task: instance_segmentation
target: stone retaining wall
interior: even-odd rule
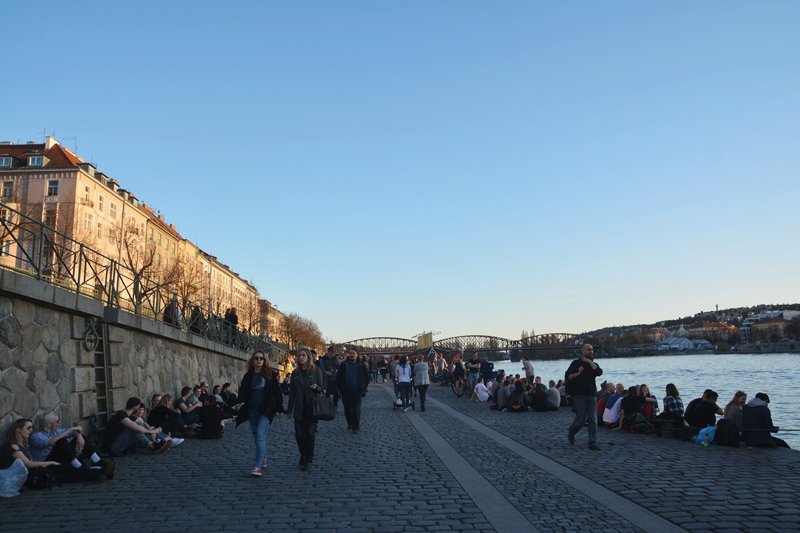
[[[213,385],[230,381],[237,389],[248,354],[167,325],[122,311],[103,307],[100,302],[14,272],[0,269],[0,429],[5,430],[13,420],[21,417],[32,418],[37,422],[47,413],[55,411],[61,416],[63,425],[84,424],[97,411],[95,352],[85,337],[90,325],[107,335],[107,368],[110,379],[109,411],[121,409],[129,396],[138,396],[149,403],[149,396],[156,392],[177,395],[181,387],[206,381]]]

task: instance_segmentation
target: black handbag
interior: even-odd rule
[[[336,410],[331,398],[323,395],[315,395],[313,399],[313,415],[316,420],[329,421],[335,419]]]

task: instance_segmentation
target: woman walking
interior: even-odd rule
[[[399,387],[399,392],[404,411],[407,411],[410,403],[411,387],[413,376],[412,368],[408,363],[407,357],[402,355],[396,368],[396,377]]]
[[[245,421],[249,421],[253,433],[255,444],[255,460],[251,475],[257,477],[262,476],[262,468],[266,468],[266,455],[267,449],[266,436],[275,414],[283,412],[283,399],[279,383],[264,352],[259,350],[253,353],[247,363],[247,370],[242,379],[239,390],[239,400],[242,404],[239,411],[236,422],[237,426]]]
[[[305,471],[313,461],[316,428],[317,422],[313,415],[313,401],[314,395],[320,393],[323,388],[323,378],[321,370],[311,362],[311,358],[306,350],[300,350],[297,355],[297,368],[291,373],[291,379],[287,412],[292,413],[295,425],[295,435],[300,455],[299,465]]]

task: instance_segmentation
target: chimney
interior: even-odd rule
[[[117,192],[119,184],[118,183],[114,178],[109,178],[108,182],[107,183],[108,186],[112,191]]]
[[[48,150],[58,143],[52,136],[46,136],[45,141],[45,149],[49,149]]]

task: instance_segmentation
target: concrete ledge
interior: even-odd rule
[[[151,335],[169,339],[180,343],[215,352],[239,360],[244,360],[248,357],[247,353],[232,348],[226,345],[186,331],[175,328],[165,323],[147,318],[119,309],[105,307],[103,315],[104,322],[127,329],[133,329],[145,332]],[[121,342],[120,337],[113,333],[113,328],[108,341],[113,342]]]
[[[48,282],[36,279],[26,275],[0,268],[0,293],[5,293],[13,297],[23,298],[52,307],[73,312],[77,311],[82,314],[99,317],[103,315],[103,306],[102,302],[86,297],[71,291],[54,285]]]
[[[106,307],[103,302],[82,295],[35,278],[0,267],[0,294],[5,294],[11,297],[21,298],[61,310],[93,317],[101,317],[104,322],[125,328],[138,330],[150,334],[214,352],[239,360],[246,360],[249,355],[231,347],[191,333],[187,331],[179,330],[161,322],[140,316],[123,310]],[[82,339],[85,329],[84,325],[73,323],[73,338]],[[120,342],[112,334],[109,340],[113,342]]]

